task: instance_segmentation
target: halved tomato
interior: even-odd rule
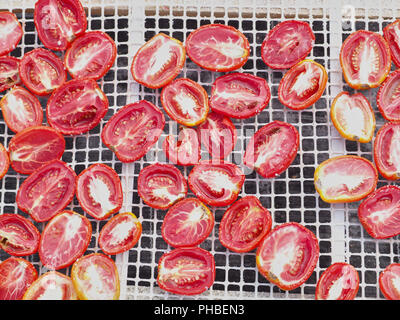
[[[100,247],[103,252],[109,255],[115,255],[127,251],[134,247],[139,240],[142,232],[142,226],[139,220],[133,213],[129,212],[124,212],[118,214],[114,216],[104,225],[100,231],[98,241]]]
[[[199,84],[190,79],[184,78],[180,78],[171,82],[162,89],[161,96],[161,102],[164,109],[171,118],[181,124],[190,127],[195,126],[203,122],[206,118],[209,111],[209,106],[208,95],[205,89]]]
[[[80,300],[118,300],[120,293],[120,283],[118,271],[115,262],[107,256],[100,253],[93,253],[82,257],[73,264],[71,271],[71,278]]]
[[[270,212],[265,208],[262,205],[258,198],[254,196],[246,196],[235,202],[235,203],[226,210],[222,218],[219,228],[219,239],[222,245],[230,250],[240,253],[243,252],[248,252],[256,248],[265,235],[270,231],[272,224],[272,220]]]
[[[343,138],[354,141],[358,141],[361,143],[367,143],[371,141],[374,135],[376,123],[374,112],[367,98],[361,93],[356,93],[352,95],[343,91],[336,96],[332,103],[330,111],[331,119],[335,127]]]
[[[114,40],[106,33],[101,31],[90,31],[75,39],[66,52],[64,58],[65,67],[72,78],[88,78],[96,80],[104,76],[114,64],[116,58],[117,50]]]
[[[383,239],[393,237],[400,234],[400,226],[398,222],[400,219],[400,187],[393,185],[387,185],[377,189],[361,202],[358,208],[358,216],[361,223],[370,236],[377,239]]]
[[[383,30],[383,36],[384,38],[387,42],[389,46],[391,55],[391,59],[396,66],[396,67],[400,67],[400,20],[397,20],[387,25]]]
[[[42,107],[38,99],[32,94],[21,86],[15,86],[7,92],[0,101],[0,106],[3,116],[8,128],[12,131],[16,133],[24,129],[29,127],[41,125],[43,120],[43,112]]]
[[[391,56],[389,47],[385,39],[380,34],[365,30],[358,30],[349,35],[343,43],[340,52],[340,63],[342,68],[344,79],[351,88],[361,90],[378,87],[384,80],[389,73],[391,68]]]
[[[378,173],[374,165],[368,160],[360,156],[346,155],[334,157],[324,161],[316,168],[314,175],[314,182],[316,190],[319,194],[322,200],[329,203],[337,203],[353,202],[361,200],[374,191],[377,185],[378,177]]]
[[[181,247],[193,247],[198,245],[204,241],[210,234],[213,229],[215,221],[213,213],[201,201],[196,198],[187,198],[178,202],[172,206],[164,217],[161,229],[161,233],[164,240],[171,246],[176,248]]]
[[[278,97],[281,103],[287,107],[294,110],[302,110],[307,108],[314,104],[322,95],[325,90],[328,78],[325,68],[320,64],[312,60],[303,60],[295,65],[287,71],[281,80],[278,89]]]
[[[91,238],[92,228],[89,220],[84,216],[72,211],[67,210],[59,213],[49,221],[42,232],[39,247],[39,257],[44,266],[49,269],[56,270],[70,266],[78,258],[83,255],[88,247]]]
[[[22,300],[79,300],[71,278],[59,272],[55,271],[48,271],[35,280],[25,293]]]
[[[75,79],[69,81],[53,92],[47,103],[46,111],[48,123],[60,132],[66,135],[75,135],[84,133],[91,130],[99,124],[101,120],[106,114],[109,106],[109,102],[106,95],[99,87],[96,81],[92,79]]]
[[[134,103],[129,104],[122,108],[109,119],[102,130],[101,137],[104,144],[115,153],[118,159],[122,162],[133,162],[143,157],[158,140],[163,130],[165,123],[165,118],[162,112],[153,104],[145,100],[142,100]]]
[[[40,0],[35,3],[34,16],[34,22],[39,38],[43,44],[43,45],[52,50],[59,51],[65,50],[69,44],[76,37],[84,33],[87,27],[86,15],[83,7],[79,0]]]
[[[134,57],[131,67],[131,72],[135,81],[147,87],[154,89],[163,87],[177,77],[184,65],[186,58],[186,53],[183,44],[178,40],[163,33],[159,33],[146,42],[137,52]]]
[[[189,187],[194,194],[204,203],[213,206],[227,206],[234,202],[238,196],[245,180],[245,176],[240,168],[236,164],[222,160],[212,161],[214,160],[203,160],[194,166],[188,177]]]
[[[4,146],[0,143],[0,179],[2,179],[8,171],[10,164],[9,154],[8,153]]]
[[[313,48],[315,40],[315,36],[310,26],[307,22],[295,20],[287,20],[278,24],[268,33],[263,42],[261,48],[261,57],[267,66],[273,69],[286,69],[290,68],[302,60],[306,58]]]
[[[176,142],[174,135],[167,136],[163,142],[162,146],[165,153],[168,159],[175,164],[185,166],[195,165],[199,162],[201,155],[201,149],[199,140],[198,135],[196,130],[192,128],[183,127],[179,132],[178,138]]]
[[[357,294],[359,287],[359,276],[357,270],[351,265],[347,263],[342,262],[338,262],[331,265],[325,270],[319,279],[317,284],[315,296],[315,300],[354,300]]]
[[[285,171],[295,159],[299,148],[299,134],[296,128],[292,125],[288,123],[276,120],[264,126],[256,132],[247,145],[243,160],[243,163],[250,168],[256,170],[257,173],[266,178],[270,178],[275,177]]]
[[[221,114],[210,112],[205,121],[197,127],[198,135],[202,144],[204,145],[213,159],[225,159],[233,150],[237,142],[237,131],[235,126],[229,118]]]
[[[8,56],[4,56],[6,57],[0,57],[0,92],[2,92],[8,89],[13,87],[15,85],[20,84],[21,80],[19,76],[19,72],[18,68],[19,68],[20,59],[14,57]]]
[[[0,12],[0,56],[5,55],[14,50],[20,41],[23,35],[23,31],[22,27],[14,13],[8,11]]]
[[[60,160],[54,160],[45,164],[35,171],[24,180],[18,190],[16,198],[16,203],[19,209],[29,214],[34,221],[41,222],[48,221],[65,208],[72,200],[74,196],[76,187],[76,175],[73,169],[64,162]]]
[[[30,174],[44,164],[56,159],[60,159],[65,149],[65,140],[62,134],[50,127],[46,126],[34,126],[22,130],[12,137],[8,145],[10,164],[15,171],[24,174]]]
[[[0,263],[0,300],[21,300],[26,291],[31,285],[38,277],[38,274],[34,266],[28,261],[22,258],[11,257]]]
[[[138,194],[146,204],[153,208],[165,210],[181,199],[185,198],[188,190],[186,180],[179,169],[170,164],[156,163],[143,168],[140,172],[138,178]]]
[[[158,264],[158,271],[157,282],[160,288],[169,292],[182,295],[194,295],[199,294],[205,291],[213,285],[215,278],[215,260],[213,255],[207,250],[197,247],[190,247],[188,248],[178,248],[164,254],[161,257]]]
[[[270,231],[262,240],[257,250],[256,257],[256,262],[259,272],[268,280],[283,290],[292,290],[302,285],[312,274],[318,261],[319,255],[319,247],[318,240],[314,233],[299,223],[293,222],[289,222],[277,226]]]
[[[386,299],[391,300],[400,300],[400,290],[398,284],[400,280],[400,263],[392,263],[385,268],[379,275],[379,284],[380,290]]]
[[[389,121],[400,121],[400,70],[395,70],[390,74],[379,88],[376,98],[377,105],[380,112],[385,119]]]
[[[35,225],[26,218],[18,214],[5,213],[0,215],[0,248],[7,252],[9,254],[15,256],[26,256],[37,252],[39,244],[40,234]]]
[[[67,73],[61,59],[51,51],[43,48],[37,48],[25,54],[21,59],[19,66],[19,75],[24,85],[33,93],[42,96],[48,95],[63,84],[67,79]]]
[[[219,24],[207,24],[209,25],[204,25],[190,33],[186,40],[185,44],[187,53],[191,60],[202,68],[213,71],[225,72],[237,69],[243,66],[247,61],[250,54],[250,45],[248,40],[242,32],[231,26]]]

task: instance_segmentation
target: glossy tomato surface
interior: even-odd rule
[[[159,33],[153,37],[142,46],[139,49],[135,55],[131,67],[131,72],[135,81],[147,87],[155,89],[163,87],[177,77],[184,65],[186,58],[186,52],[182,42],[163,33]]]
[[[400,291],[398,285],[399,280],[400,281],[400,263],[392,263],[385,268],[379,275],[379,284],[380,290],[386,299],[391,300],[400,300]]]
[[[295,222],[289,222],[277,226],[270,231],[262,240],[257,250],[256,257],[257,268],[260,272],[267,280],[276,285],[283,290],[292,290],[302,285],[310,277],[316,266],[319,256],[319,249],[318,240],[312,232],[300,224]]]
[[[297,154],[299,147],[299,134],[296,128],[292,125],[278,120],[271,122],[259,129],[250,140],[246,148],[243,160],[244,164],[250,168],[256,170],[257,173],[266,178],[271,178],[280,174],[286,170],[294,160]]]
[[[206,118],[209,111],[209,106],[208,95],[205,89],[199,84],[188,78],[181,78],[174,80],[162,89],[161,96],[161,102],[164,109],[171,118],[181,124],[190,127],[195,126],[203,122]]]
[[[178,248],[164,254],[160,259],[158,265],[158,271],[157,282],[160,288],[171,293],[183,295],[194,295],[199,294],[205,291],[213,285],[215,278],[215,263],[214,256],[207,250],[197,247],[190,247],[188,248]]]
[[[25,54],[21,59],[19,66],[19,75],[24,85],[33,93],[42,96],[48,95],[63,84],[67,79],[67,73],[61,59],[51,51],[43,48],[37,48]]]
[[[113,255],[121,253],[126,251],[134,247],[139,240],[142,232],[142,226],[139,220],[133,213],[129,212],[122,212],[124,213],[119,213],[111,218],[102,228],[99,235],[98,241],[99,245],[103,252],[109,255]]]
[[[261,56],[264,62],[272,69],[286,69],[290,68],[302,60],[306,58],[313,48],[315,40],[315,36],[310,26],[307,22],[295,20],[288,20],[280,23],[271,30],[269,32],[262,43],[261,52]]]
[[[362,201],[358,208],[358,216],[361,223],[370,236],[377,239],[383,239],[393,237],[400,234],[400,227],[399,223],[400,219],[400,188],[395,185],[386,185],[379,188]]]
[[[40,259],[44,266],[49,269],[56,270],[64,268],[69,266],[87,250],[90,241],[92,232],[91,224],[88,219],[84,216],[72,211],[67,210],[59,213],[50,220],[46,225],[42,233],[39,246],[39,253]]]
[[[213,71],[225,72],[234,70],[243,66],[247,61],[250,54],[250,47],[249,42],[242,32],[231,26],[219,24],[207,24],[209,25],[204,25],[190,33],[186,40],[185,45],[187,53],[191,60],[202,68]]]
[[[142,100],[134,103],[129,104],[122,108],[110,118],[103,128],[101,135],[102,140],[105,145],[116,154],[117,158],[122,162],[133,162],[143,157],[149,151],[159,138],[163,130],[165,123],[165,118],[162,112],[153,104],[145,100]]]
[[[286,72],[280,82],[278,90],[278,97],[281,103],[287,107],[294,110],[302,110],[307,108],[314,104],[321,97],[325,90],[328,78],[325,68],[320,64],[312,60],[303,60],[295,65]]]
[[[231,205],[223,215],[219,228],[219,240],[223,246],[235,252],[248,252],[256,248],[265,235],[270,231],[272,224],[272,220],[270,212],[265,208],[262,205],[259,199],[254,196],[245,196]]]
[[[182,247],[193,247],[198,245],[204,241],[210,234],[213,229],[215,220],[212,212],[201,201],[196,198],[187,198],[178,202],[172,206],[164,217],[161,229],[161,233],[164,240],[171,246],[175,248]]]
[[[4,12],[0,12],[0,56],[5,55],[14,50],[20,41],[23,35],[23,31],[22,27],[14,13],[6,11],[2,11]]]
[[[185,166],[195,165],[199,162],[201,155],[201,148],[198,135],[195,129],[186,127],[182,127],[176,140],[175,135],[168,135],[163,142],[162,146],[165,154],[170,161],[175,164]]]
[[[64,162],[60,160],[53,160],[37,169],[24,180],[18,190],[16,198],[16,202],[19,209],[29,214],[34,221],[41,222],[48,221],[65,208],[72,200],[74,196],[76,187],[76,175],[73,169]]]
[[[358,141],[362,143],[367,143],[371,141],[374,135],[376,123],[374,112],[367,98],[361,93],[356,93],[352,95],[343,91],[337,95],[332,103],[330,111],[331,119],[335,127],[343,138],[354,141]]]
[[[0,92],[2,92],[20,83],[21,81],[19,75],[19,67],[20,59],[14,57],[8,56],[4,56],[6,57],[0,57]]]
[[[8,147],[10,162],[13,169],[18,172],[24,174],[30,174],[44,164],[56,159],[60,159],[65,149],[65,138],[56,130],[47,126],[35,126],[24,129],[11,138]]]
[[[269,103],[271,95],[269,85],[265,79],[254,75],[243,73],[230,73],[217,78],[213,84],[210,99],[210,106],[213,111],[232,118],[245,119],[252,117],[264,110]]]
[[[107,218],[112,214],[118,212],[122,206],[123,198],[122,184],[118,175],[112,168],[104,164],[97,163],[90,166],[79,174],[77,180],[77,191],[76,196],[83,210],[95,219],[102,220]]]
[[[39,231],[30,220],[18,214],[13,214],[5,213],[0,216],[0,248],[7,252],[9,254],[15,256],[26,256],[34,253],[38,250],[40,235]]]
[[[179,169],[170,164],[155,163],[145,167],[140,172],[138,178],[138,193],[139,195],[145,203],[153,208],[165,210],[181,199],[185,198],[188,190],[186,180]]]
[[[339,262],[331,265],[325,270],[319,279],[317,284],[315,296],[315,300],[354,300],[357,294],[359,287],[359,278],[357,270],[351,265],[347,263]]]
[[[349,35],[343,43],[340,52],[340,62],[345,80],[350,87],[361,90],[378,87],[384,80],[389,73],[391,66],[391,56],[389,47],[385,39],[380,34],[365,30],[358,30]]]
[[[390,74],[379,88],[376,98],[376,102],[379,110],[383,117],[388,121],[400,121],[400,70],[395,70]]]
[[[75,39],[66,52],[64,58],[65,67],[72,78],[88,78],[96,80],[104,76],[114,64],[116,58],[117,50],[114,40],[106,33],[101,31],[89,31]]]
[[[10,162],[9,155],[7,151],[4,146],[0,143],[0,179],[4,177],[4,176],[7,172],[10,166]]]
[[[79,0],[40,0],[35,3],[34,16],[34,23],[40,39],[44,46],[52,50],[59,51],[65,50],[74,39],[85,32],[87,27],[87,22],[84,8]]]
[[[244,183],[245,177],[241,169],[235,164],[227,161],[219,160],[215,161],[211,160],[203,160],[194,166],[188,177],[189,187],[192,192],[204,203],[213,206],[226,206],[234,202],[238,196]]]
[[[389,46],[391,55],[391,59],[396,66],[396,67],[400,67],[400,20],[397,20],[387,25],[383,30],[383,36],[384,38],[387,42]]]
[[[337,156],[324,161],[316,168],[314,175],[315,188],[323,201],[330,203],[339,203],[359,201],[371,193],[376,188],[378,177],[378,173],[374,165],[368,160],[359,156],[347,155],[342,156]]]

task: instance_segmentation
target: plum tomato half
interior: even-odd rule
[[[230,250],[240,253],[243,252],[248,252],[256,248],[265,235],[270,231],[272,224],[272,220],[270,212],[263,206],[258,198],[254,196],[245,196],[231,205],[225,212],[222,218],[219,228],[219,239],[222,245]]]
[[[152,208],[165,210],[172,206],[176,202],[186,197],[188,189],[186,180],[179,169],[173,165],[169,164],[155,163],[145,167],[140,171],[137,184],[138,193],[142,200]]]
[[[386,299],[391,300],[400,300],[400,290],[398,284],[400,280],[400,263],[392,263],[386,267],[379,275],[379,284],[380,290]]]
[[[389,46],[391,55],[391,59],[395,65],[395,66],[399,68],[400,66],[400,20],[397,20],[387,25],[383,30],[383,36]]]
[[[374,191],[377,185],[378,177],[378,173],[373,163],[363,157],[350,155],[343,155],[334,157],[323,161],[316,169],[314,175],[314,182],[316,190],[319,194],[322,200],[329,203],[336,203],[355,202],[361,200]]]
[[[234,202],[237,198],[240,192],[244,182],[245,176],[240,168],[236,164],[226,161],[217,159],[219,160],[203,160],[193,167],[188,177],[189,188],[201,201],[210,206],[227,206]]]
[[[343,43],[340,52],[340,62],[344,79],[351,88],[361,90],[378,87],[384,80],[389,73],[391,68],[391,56],[389,47],[385,39],[378,33],[365,30],[358,30],[348,36]]]
[[[376,124],[374,112],[367,98],[361,93],[352,94],[343,91],[336,96],[332,103],[330,111],[331,120],[341,136],[346,139],[354,141],[358,141],[361,143],[367,143],[371,141],[374,135]]]
[[[207,92],[201,85],[188,78],[178,78],[171,82],[162,89],[161,96],[161,102],[164,109],[169,116],[174,120],[183,125],[191,127],[195,126],[203,122],[206,118],[209,111],[209,101]]]
[[[8,56],[4,56],[6,57],[0,57],[0,92],[2,92],[8,89],[13,87],[13,86],[21,83],[21,80],[19,74],[19,67],[20,59],[14,57]]]
[[[105,145],[116,154],[117,158],[122,162],[133,162],[143,157],[152,147],[158,140],[165,126],[165,118],[162,112],[153,104],[145,100],[141,100],[127,105],[122,108],[110,118],[103,128],[101,135],[102,140]]]
[[[212,286],[214,282],[216,273],[214,256],[207,250],[197,247],[189,247],[187,248],[177,248],[162,255],[158,263],[158,271],[157,282],[160,288],[171,293],[183,295],[196,295],[202,293]]]
[[[8,170],[10,166],[10,162],[9,155],[7,151],[4,146],[0,143],[0,179],[2,179],[4,177]]]
[[[123,196],[122,185],[118,174],[110,167],[101,163],[97,163],[91,165],[80,173],[77,178],[77,191],[76,195],[82,209],[91,216],[96,219],[101,220],[108,218],[112,214],[118,212],[122,206]]]
[[[213,229],[215,221],[214,216],[210,209],[206,206],[197,198],[186,198],[174,204],[168,211],[164,217],[161,229],[162,236],[166,243],[175,248],[182,247],[193,247],[198,245],[204,241],[209,236]]]
[[[400,121],[400,70],[395,70],[389,75],[379,88],[376,97],[377,106],[379,111],[384,118],[388,121]]]
[[[310,26],[307,22],[295,20],[288,20],[280,23],[270,30],[262,43],[261,52],[261,57],[267,66],[273,69],[286,69],[290,68],[302,60],[306,58],[313,48],[315,40],[315,36]]]
[[[246,119],[254,116],[258,114],[267,107],[271,96],[269,85],[265,79],[251,74],[243,73],[231,73],[217,77],[212,86],[210,100],[210,106],[213,111],[224,115],[228,117],[240,119]]]
[[[315,296],[315,300],[354,300],[357,294],[359,287],[359,276],[357,270],[351,265],[347,263],[342,262],[338,262],[329,266],[323,273],[319,279],[317,284]]]
[[[173,163],[178,165],[187,166],[195,165],[199,162],[201,155],[201,148],[197,131],[195,129],[186,127],[182,127],[179,132],[178,139],[175,139],[174,135],[168,135],[163,142],[163,150],[169,160]]]
[[[22,27],[14,13],[8,11],[0,12],[0,56],[6,55],[15,49],[22,37],[23,31]]]
[[[319,255],[319,247],[318,240],[314,233],[299,223],[293,222],[284,223],[273,228],[262,240],[257,250],[256,257],[256,263],[259,271],[267,280],[276,285],[283,290],[292,290],[302,285],[312,274],[318,261]]]
[[[255,170],[257,173],[266,178],[270,178],[275,177],[285,171],[295,159],[299,148],[299,134],[296,128],[292,125],[288,123],[276,120],[260,128],[250,140],[246,148],[243,160],[244,164],[250,168]]]
[[[248,60],[250,53],[250,45],[248,40],[242,32],[231,26],[219,24],[210,24],[202,26],[190,33],[186,40],[185,46],[188,56],[194,63],[203,68],[212,71],[225,72],[235,70],[243,66]]]
[[[159,33],[146,42],[137,52],[134,57],[131,67],[131,72],[134,80],[148,88],[157,89],[165,86],[177,77],[184,65],[186,58],[186,53],[185,48],[180,41],[163,33]]]
[[[281,80],[278,89],[278,97],[280,102],[287,107],[293,110],[302,110],[307,108],[314,104],[321,97],[325,90],[328,78],[325,68],[320,64],[312,60],[303,60],[295,65],[287,71]]]

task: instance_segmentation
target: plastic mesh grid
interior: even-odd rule
[[[177,125],[166,116],[167,122],[161,139],[144,158],[131,164],[121,164],[109,149],[101,143],[100,132],[105,122],[123,105],[144,98],[161,107],[159,90],[151,90],[137,84],[131,77],[129,69],[133,56],[141,45],[159,32],[163,32],[184,42],[190,32],[202,25],[210,23],[220,23],[234,26],[243,32],[250,41],[251,55],[248,61],[239,71],[255,74],[268,80],[272,94],[269,106],[257,116],[246,120],[233,120],[238,132],[237,145],[228,160],[238,164],[247,175],[241,195],[256,195],[273,216],[273,225],[291,221],[299,222],[315,233],[319,240],[320,258],[315,271],[305,284],[287,293],[272,285],[258,273],[255,261],[255,252],[238,254],[225,249],[218,241],[219,223],[226,208],[213,208],[216,224],[212,233],[201,246],[214,254],[216,262],[216,279],[213,287],[198,297],[206,299],[299,299],[313,299],[318,276],[333,262],[345,261],[354,265],[360,274],[360,289],[356,299],[382,299],[378,284],[379,272],[392,262],[398,262],[399,238],[376,240],[369,237],[358,221],[357,212],[358,203],[329,205],[320,200],[314,188],[313,179],[315,167],[330,157],[341,154],[358,154],[371,160],[372,143],[364,144],[346,141],[340,137],[329,118],[329,106],[336,94],[343,90],[354,92],[343,82],[339,60],[339,51],[343,40],[354,30],[367,29],[378,32],[400,15],[400,4],[395,1],[383,1],[379,8],[375,8],[376,2],[368,0],[346,1],[315,0],[311,1],[255,0],[174,1],[82,0],[88,19],[88,30],[101,30],[107,32],[116,42],[118,53],[116,63],[99,83],[111,103],[109,111],[99,126],[87,134],[66,138],[67,145],[63,159],[78,173],[93,163],[102,162],[114,168],[120,175],[124,191],[124,210],[134,212],[142,222],[143,233],[136,247],[128,252],[113,257],[117,264],[121,281],[121,299],[183,299],[159,289],[156,282],[158,260],[163,253],[171,249],[162,239],[160,230],[165,211],[153,209],[143,204],[137,193],[137,177],[141,168],[149,163],[168,162],[161,148],[163,139],[169,134],[177,133]],[[330,78],[325,93],[315,105],[301,112],[289,110],[281,105],[277,97],[278,84],[284,72],[267,68],[260,57],[261,43],[270,29],[280,22],[289,19],[297,19],[309,22],[316,37],[315,45],[309,57],[325,66]],[[295,160],[288,170],[274,179],[264,179],[242,165],[243,151],[253,132],[272,120],[282,120],[293,124],[300,133],[300,150]],[[0,4],[0,9],[14,11],[23,25],[25,33],[20,44],[12,54],[17,57],[41,45],[33,23],[33,0],[11,1]],[[11,170],[0,182],[0,213],[19,212],[15,203],[16,192],[25,177]],[[222,74],[201,69],[188,59],[179,77],[187,77],[200,83],[209,93],[214,79]],[[100,251],[97,244],[98,233],[105,221],[99,222],[84,213],[75,199],[68,208],[86,215],[92,223],[93,236],[87,253]],[[384,123],[375,105],[376,90],[363,91],[376,112],[377,130]],[[1,116],[0,121],[0,142],[7,144],[13,133],[7,129]],[[41,273],[45,272],[37,255],[27,257]],[[179,167],[186,177],[192,168]],[[8,255],[1,251],[0,259],[4,260]],[[202,150],[202,158],[208,158],[207,152]],[[46,98],[40,98],[42,105],[46,105]],[[386,180],[380,179],[380,185],[387,184]],[[42,230],[43,225],[35,224]],[[62,272],[70,273],[68,268]]]

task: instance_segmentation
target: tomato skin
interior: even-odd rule
[[[183,166],[189,166],[197,164],[200,160],[201,156],[201,150],[200,143],[198,137],[197,131],[192,128],[183,127],[180,131],[178,136],[178,140],[176,141],[174,136],[170,135],[165,138],[162,145],[164,152],[169,160],[175,164]]]
[[[215,263],[214,256],[207,250],[197,247],[191,247],[187,248],[178,248],[163,254],[158,263],[158,271],[157,282],[159,287],[164,290],[175,294],[186,295],[196,295],[205,291],[213,285],[215,278]],[[177,264],[181,270],[182,268],[182,279],[179,278],[179,270],[175,273],[171,275],[171,269],[177,268]],[[197,272],[190,274],[190,267],[194,267]],[[185,271],[186,265],[189,270]]]
[[[383,36],[389,46],[391,55],[391,59],[395,66],[399,68],[400,66],[400,48],[398,44],[399,39],[398,32],[400,23],[400,19],[395,21],[387,25],[383,30]]]
[[[396,70],[391,73],[388,76],[379,88],[376,96],[376,100],[378,109],[381,114],[387,121],[391,121],[395,122],[400,121],[400,114],[398,110],[399,104],[398,99],[399,95],[400,79],[400,70]]]
[[[394,286],[400,277],[400,263],[392,263],[386,267],[379,275],[379,284],[380,290],[384,296],[388,300],[400,300],[400,293],[397,286]]]
[[[319,279],[317,284],[315,298],[317,300],[354,300],[357,294],[359,287],[359,276],[357,270],[351,265],[347,263],[342,262],[338,262],[331,265],[325,270]],[[333,292],[333,296],[330,295],[331,288],[336,284],[339,279],[342,279],[341,282],[340,292]],[[337,290],[336,286],[333,290]]]
[[[20,80],[18,68],[19,68],[20,59],[10,56],[3,56],[5,57],[0,57],[0,92],[2,92],[12,87],[21,83],[21,78]]]
[[[10,162],[9,155],[7,151],[4,146],[0,143],[0,179],[2,179],[4,177],[8,170],[10,166]]]
[[[15,49],[22,37],[23,31],[22,27],[14,13],[8,11],[0,12],[0,25],[6,25],[13,24],[14,26],[12,30],[2,31],[0,38],[0,56],[6,55]]]

